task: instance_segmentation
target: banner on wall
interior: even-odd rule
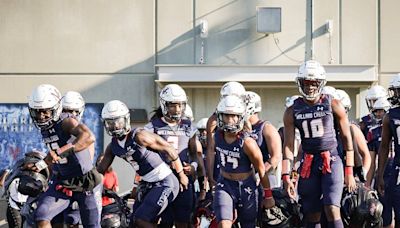
[[[47,154],[48,149],[42,141],[41,135],[39,129],[36,128],[30,116],[27,104],[0,104],[0,170],[10,167],[18,160],[24,157],[24,154],[34,149],[45,151]],[[86,103],[84,113],[82,120],[91,130],[94,134],[96,138],[96,159],[98,154],[103,152],[103,126],[100,117],[103,104],[97,103]]]

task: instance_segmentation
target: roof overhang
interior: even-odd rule
[[[177,83],[187,88],[215,88],[219,87],[224,83],[228,81],[237,81],[242,83],[247,87],[255,87],[266,88],[270,87],[279,88],[295,87],[294,81],[296,73],[298,69],[298,65],[237,65],[230,66],[224,65],[156,65],[157,77],[156,83],[161,87],[167,84]],[[368,86],[373,82],[377,81],[377,67],[374,65],[328,65],[324,66],[327,73],[327,80],[330,85],[345,87],[364,87]]]

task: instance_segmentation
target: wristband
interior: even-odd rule
[[[287,174],[282,174],[282,180],[284,181],[288,181],[289,183],[290,179],[290,175],[286,173]]]
[[[264,188],[264,199],[269,199],[273,198],[272,191],[270,188]]]
[[[353,175],[353,167],[351,166],[346,166],[345,169],[345,176]]]
[[[181,174],[179,173],[183,172],[183,167],[180,171],[176,171],[177,174]]]
[[[193,167],[196,173],[198,166],[197,162],[191,162],[190,165],[193,166]]]
[[[177,157],[171,160],[171,162],[177,161],[179,157],[178,155]]]

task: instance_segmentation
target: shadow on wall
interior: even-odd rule
[[[264,64],[268,64],[270,63],[289,52],[295,49],[306,42],[306,36],[304,36],[296,41],[296,43],[283,50],[281,50],[280,49],[281,53],[273,58],[272,58],[264,63]],[[316,38],[326,34],[326,26],[324,25],[322,25],[313,32],[313,38]],[[278,43],[279,43],[279,40],[277,38],[273,37],[274,41]],[[303,60],[295,60],[300,64]],[[278,44],[276,44],[278,47],[279,48]]]
[[[143,108],[147,110],[150,118],[152,110],[156,107],[158,98],[156,86],[154,82],[156,78],[154,65],[156,64],[156,57],[154,55],[144,60],[136,63],[113,73],[109,79],[105,80],[82,92],[83,97],[93,98],[98,102],[107,103],[109,100],[118,99],[126,103],[129,108]],[[191,64],[196,63],[197,58],[195,48],[200,28],[198,26],[193,29],[182,34],[175,39],[167,46],[157,52],[157,63],[162,64]],[[234,27],[249,20],[253,20],[255,18],[251,18],[237,22],[216,32],[211,31],[207,41],[211,47],[218,47],[216,52],[209,52],[211,57],[217,59],[224,56],[227,60],[230,52],[244,47],[251,43],[245,41],[250,37],[250,29],[242,28],[233,29]],[[130,190],[133,182],[134,172],[126,162],[116,158],[113,167],[117,173],[120,180],[129,180],[127,181],[120,181],[120,185],[121,193]],[[104,140],[106,145],[109,143],[110,139],[107,135]],[[209,106],[209,114],[214,108]],[[231,63],[240,64],[232,59]],[[74,89],[72,84],[70,89]]]

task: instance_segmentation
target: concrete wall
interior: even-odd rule
[[[387,1],[381,1],[380,9],[380,19],[379,23],[381,28],[379,36],[380,40],[379,44],[380,50],[379,54],[380,60],[380,73],[381,71],[380,83],[384,85],[388,85],[392,77],[396,74],[400,72],[400,63],[398,58],[400,51],[400,46],[398,41],[400,38],[400,28],[396,25],[396,21],[400,21],[400,15],[395,11],[399,6],[399,2],[394,0],[389,0]]]

